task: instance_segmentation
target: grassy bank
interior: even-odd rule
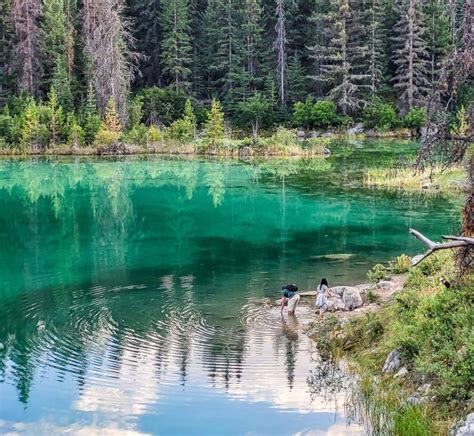
[[[439,166],[434,167],[433,170],[429,169],[422,172],[417,172],[412,168],[374,168],[367,170],[364,179],[365,185],[371,187],[393,189],[401,189],[409,191],[419,191],[423,190],[432,191],[463,191],[466,181],[466,172],[462,165],[460,165],[444,170]]]
[[[455,284],[456,276],[452,252],[440,252],[408,271],[409,276],[405,289],[397,294],[394,300],[382,305],[378,311],[349,319],[345,324],[332,315],[321,322],[314,323],[311,331],[320,348],[335,357],[347,359],[360,380],[349,401],[350,408],[379,434],[411,435],[446,434],[451,423],[464,415],[472,406],[474,363],[473,320],[474,274],[464,277],[461,284],[447,288],[439,282],[442,277]],[[393,350],[399,350],[404,370],[400,373],[382,373],[382,368],[388,355]],[[406,401],[410,396],[416,399]]]

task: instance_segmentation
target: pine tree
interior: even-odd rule
[[[49,141],[50,145],[55,145],[60,138],[63,131],[64,118],[63,109],[60,105],[58,97],[56,90],[54,86],[52,86],[49,93],[48,104],[47,102],[49,121],[48,125],[49,137]]]
[[[117,111],[114,99],[110,97],[105,108],[103,121],[102,125],[102,129],[109,131],[109,132],[120,133],[122,129],[122,126],[119,115]]]
[[[217,92],[217,83],[219,75],[219,68],[217,60],[217,53],[221,36],[222,29],[218,20],[218,0],[208,0],[202,22],[203,28],[199,59],[201,69],[202,79],[204,83],[204,98],[211,99]]]
[[[18,75],[18,88],[32,94],[36,93],[39,88],[39,79],[41,75],[41,68],[39,52],[39,48],[40,34],[38,25],[38,21],[41,9],[41,5],[40,0],[12,0],[11,19],[15,30],[16,42],[16,60]]]
[[[274,45],[277,57],[276,67],[278,84],[278,93],[280,108],[285,108],[287,97],[287,79],[288,81],[287,72],[287,44],[285,20],[285,9],[284,0],[276,0],[276,17],[277,21],[275,26],[276,38]]]
[[[208,117],[207,121],[205,125],[206,137],[211,146],[215,147],[221,142],[224,136],[224,114],[222,110],[222,107],[219,101],[212,98],[210,111],[208,113]]]
[[[383,26],[383,22],[384,10],[382,0],[370,0],[368,14],[368,33],[367,44],[369,48],[369,62],[370,88],[372,95],[376,94],[383,78],[385,54],[384,51],[384,44],[385,34]]]
[[[161,22],[163,38],[161,47],[161,62],[163,73],[167,79],[168,83],[172,84],[177,90],[182,89],[188,89],[190,85],[191,46],[189,32],[190,32],[188,12],[188,0],[163,0],[162,5]]]
[[[434,86],[437,82],[442,61],[449,50],[451,39],[449,10],[444,0],[428,0],[425,4],[424,12],[427,23],[427,48],[429,55],[429,65],[428,69],[430,85]]]
[[[429,84],[427,66],[428,53],[426,49],[425,30],[423,16],[421,10],[421,5],[419,0],[397,0],[396,9],[399,15],[399,18],[394,30],[395,32],[394,41],[396,49],[393,55],[393,61],[397,68],[395,76],[391,79],[398,94],[398,104],[399,110],[402,115],[406,113],[411,109],[422,105],[428,92]]]
[[[362,44],[364,32],[361,16],[356,12],[352,12],[348,0],[330,0],[328,13],[323,16],[325,25],[324,32],[326,42],[321,46],[313,46],[311,49],[313,53],[312,57],[317,60],[320,68],[319,74],[311,77],[329,87],[328,95],[337,105],[344,115],[355,112],[365,105],[366,101],[364,97],[368,88],[368,81],[370,76],[367,72],[366,64],[368,52],[368,47]]]
[[[99,114],[96,102],[95,94],[94,89],[91,82],[88,87],[87,96],[82,117],[82,123],[81,123],[84,133],[84,141],[87,145],[91,145],[93,143],[101,124],[101,120]]]
[[[11,18],[11,9],[10,11],[11,4],[9,0],[0,0],[0,104],[5,97],[13,91],[11,84],[12,80],[12,66],[13,58],[12,53],[14,33]]]
[[[146,56],[142,60],[140,67],[141,75],[138,76],[138,84],[149,86],[161,85],[161,44],[162,34],[160,20],[161,7],[160,6],[160,0],[141,0],[134,1],[131,6],[135,24],[135,36],[137,40],[137,50]]]
[[[290,59],[288,67],[288,101],[292,104],[296,103],[295,102],[304,100],[306,93],[306,85],[305,81],[306,77],[306,72],[301,62],[301,59],[297,51]]]

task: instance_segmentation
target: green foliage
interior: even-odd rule
[[[368,271],[367,275],[368,279],[372,282],[376,282],[384,279],[388,276],[388,272],[385,266],[381,264],[376,264],[372,269]]]
[[[423,127],[426,121],[426,108],[411,108],[408,112],[402,119],[402,126],[408,128],[413,129],[417,129]]]
[[[211,103],[211,107],[208,113],[208,117],[207,121],[205,125],[205,133],[207,142],[214,147],[218,145],[223,140],[224,134],[224,114],[221,105],[219,101],[214,98]]]
[[[123,136],[123,142],[130,144],[143,146],[148,144],[149,138],[148,127],[143,124],[136,124],[133,128],[127,131]]]
[[[144,114],[143,109],[143,95],[138,95],[129,103],[128,108],[128,112],[127,129],[129,130],[134,128],[142,123]]]
[[[380,301],[380,297],[371,289],[369,289],[366,294],[366,299],[369,304],[373,303],[377,303]]]
[[[403,255],[398,256],[390,263],[390,267],[393,273],[398,274],[407,273],[411,266],[411,258],[405,254],[401,254]]]
[[[84,145],[84,131],[78,121],[76,116],[72,113],[68,113],[66,124],[66,129],[67,143],[74,147],[79,147]]]
[[[143,118],[146,124],[165,125],[167,126],[181,117],[184,111],[186,96],[183,92],[168,88],[151,87],[143,90],[139,95],[142,99],[143,103]]]
[[[239,104],[237,114],[238,112],[238,118],[239,124],[245,127],[252,127],[254,136],[254,140],[258,140],[258,136],[259,130],[262,124],[268,126],[271,115],[271,109],[272,103],[265,95],[257,91],[253,96],[244,101]]]
[[[84,141],[86,145],[90,145],[93,143],[101,125],[101,121],[99,113],[98,113],[94,90],[91,84],[89,84],[87,96],[82,116],[81,125],[83,129],[84,133]]]
[[[391,104],[387,103],[383,103],[379,100],[376,100],[366,107],[363,112],[363,120],[366,127],[372,129],[376,129],[380,131],[385,131],[397,127],[398,119],[395,108]]]
[[[343,118],[338,115],[336,106],[334,102],[327,100],[321,100],[314,102],[309,96],[305,102],[296,102],[293,109],[293,121],[294,125],[310,128],[320,128],[324,129],[338,126],[351,121],[351,117],[345,117]]]

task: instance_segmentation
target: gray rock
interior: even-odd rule
[[[450,431],[450,435],[455,436],[474,436],[474,413],[469,413],[466,418],[458,422],[451,427]]]
[[[406,367],[402,367],[394,376],[396,378],[401,378],[405,377],[408,373],[408,371]]]
[[[416,394],[415,395],[409,396],[406,401],[409,404],[413,406],[416,406],[422,404],[424,400],[423,399],[423,398]]]
[[[301,138],[302,138],[306,137],[306,133],[302,130],[298,130],[297,132],[297,136]]]
[[[399,349],[395,349],[390,352],[387,357],[383,366],[382,371],[384,373],[393,373],[399,369],[400,367],[401,369],[402,363],[401,354]]]
[[[365,129],[364,130],[364,125],[361,123],[359,123],[348,129],[347,130],[347,135],[355,135],[363,133]]]
[[[321,137],[330,138],[334,136],[335,135],[331,132],[324,132],[321,136]]]
[[[239,150],[239,155],[244,156],[249,156],[253,155],[253,151],[251,147],[247,146],[243,147]]]
[[[381,290],[388,291],[392,291],[393,289],[393,283],[389,281],[385,280],[382,280],[377,283],[377,288]]]
[[[343,294],[347,287],[345,286],[335,286],[331,288],[331,293],[332,293],[342,298]]]
[[[361,294],[365,294],[369,289],[373,288],[373,284],[367,283],[366,284],[362,284],[355,286],[359,291]]]
[[[330,149],[326,148],[324,148],[323,153],[324,156],[329,156],[331,153]]]
[[[327,309],[332,312],[345,309],[345,305],[341,298],[339,297],[328,297],[327,300]]]
[[[429,392],[431,389],[431,385],[430,383],[426,383],[422,385],[416,391],[420,393],[420,394],[426,396]]]
[[[346,287],[346,288],[343,294],[342,299],[347,310],[351,310],[359,307],[363,305],[363,301],[360,292],[357,288],[353,287]]]

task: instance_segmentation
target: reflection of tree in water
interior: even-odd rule
[[[275,343],[276,351],[279,351],[280,347],[284,345],[285,361],[285,369],[289,388],[292,390],[294,383],[296,363],[296,359],[298,352],[299,342],[298,340],[299,336],[297,332],[298,326],[298,322],[296,316],[290,316],[287,321],[283,316],[281,317],[282,327],[281,335],[275,335]]]
[[[321,357],[320,353],[312,356],[312,359],[316,365],[307,378],[307,382],[312,400],[321,396],[326,400],[334,398],[338,393],[342,392],[347,388],[350,381],[346,372],[342,370],[337,362],[330,356]]]
[[[212,198],[214,206],[220,206],[222,202],[225,192],[225,175],[227,171],[227,164],[219,163],[211,163],[203,165],[202,169],[203,173],[203,180],[208,189],[209,196]]]

